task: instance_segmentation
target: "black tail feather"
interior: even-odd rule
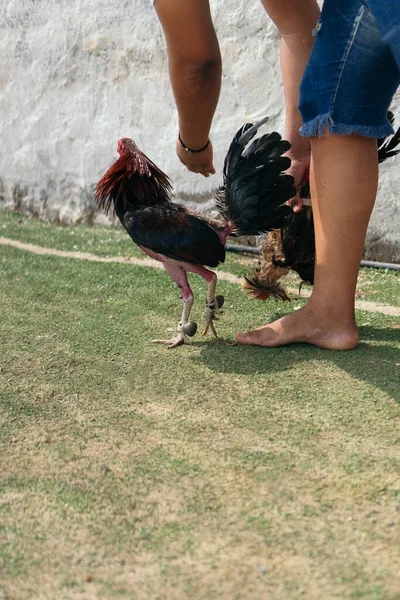
[[[391,137],[389,136],[383,139],[378,139],[378,160],[380,164],[387,159],[398,154],[400,152],[400,148],[396,148],[400,143],[400,126]],[[389,110],[387,116],[391,125],[394,126],[395,120],[394,114]]]
[[[383,141],[381,145],[378,148],[378,159],[379,163],[383,162],[387,159],[398,154],[400,152],[400,148],[396,148],[400,143],[400,128],[398,128],[392,136]]]
[[[231,144],[224,163],[223,184],[218,193],[216,199],[217,208],[224,219],[229,222],[237,235],[253,235],[283,226],[286,216],[292,210],[283,204],[295,195],[294,181],[292,176],[282,174],[290,167],[290,159],[282,156],[290,147],[289,143],[281,138],[279,134],[274,132],[261,136],[248,145],[257,132],[259,127],[264,123],[265,119],[254,125],[249,124],[244,125],[236,134]]]
[[[244,146],[246,146],[248,142],[252,139],[257,132],[259,128],[269,120],[269,116],[265,116],[265,117],[253,125],[250,123],[245,124],[237,134],[236,137],[241,134],[238,139],[238,143]]]

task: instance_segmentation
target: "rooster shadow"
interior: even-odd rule
[[[216,372],[231,373],[236,375],[269,374],[291,370],[294,366],[311,361],[330,361],[344,371],[361,382],[365,382],[383,391],[393,398],[400,404],[400,354],[399,350],[400,334],[400,329],[393,327],[382,328],[368,325],[359,327],[361,341],[358,347],[352,351],[337,351],[327,350],[303,343],[291,344],[276,348],[264,348],[257,346],[248,346],[237,344],[231,340],[220,338],[216,340],[207,340],[201,344],[199,356],[195,360]]]

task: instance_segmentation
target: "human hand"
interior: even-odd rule
[[[293,208],[293,212],[297,213],[301,211],[303,205],[303,201],[299,191],[308,178],[308,173],[310,166],[311,155],[308,153],[304,155],[296,157],[291,155],[290,150],[287,154],[291,159],[291,166],[285,173],[294,176],[294,185],[296,189],[296,195],[286,203]]]
[[[213,148],[211,140],[206,149],[199,153],[192,153],[184,149],[179,140],[176,141],[176,152],[179,159],[187,168],[189,171],[201,174],[205,177],[209,177],[210,174],[215,174],[215,169],[213,165]]]

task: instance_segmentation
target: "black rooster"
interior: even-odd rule
[[[306,284],[313,285],[314,280],[315,249],[313,216],[311,204],[305,203],[301,211],[297,213],[291,212],[285,219],[284,225],[278,229],[272,230],[268,232],[261,247],[262,260],[251,276],[245,275],[241,286],[250,296],[262,300],[266,300],[271,297],[277,300],[290,300],[286,290],[279,280],[291,271],[297,272],[301,279],[301,285]],[[379,164],[400,152],[397,148],[400,142],[400,128],[398,128],[392,137],[377,140],[378,152],[378,158]],[[307,199],[311,198],[307,174],[300,187],[300,196]],[[394,125],[394,114],[388,111],[388,120]]]
[[[132,240],[149,256],[159,261],[181,290],[184,306],[177,337],[171,340],[153,340],[154,342],[165,343],[171,348],[190,342],[190,338],[197,330],[196,323],[188,321],[194,297],[187,278],[187,272],[197,273],[204,278],[208,285],[206,304],[206,325],[203,336],[210,328],[216,336],[214,321],[223,303],[223,297],[215,295],[217,275],[204,266],[216,267],[225,260],[225,245],[228,236],[253,235],[281,226],[286,216],[293,211],[284,203],[294,196],[293,177],[282,173],[290,167],[290,159],[282,156],[291,146],[275,132],[258,137],[249,145],[261,125],[266,122],[267,117],[254,125],[246,124],[235,135],[224,162],[223,183],[216,195],[216,206],[223,220],[212,219],[171,201],[171,184],[169,179],[128,137],[118,141],[119,158],[103,176],[96,187],[96,198],[99,204],[107,212],[113,208]]]

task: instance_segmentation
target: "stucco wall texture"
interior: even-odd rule
[[[223,58],[223,79],[221,96],[211,134],[215,152],[216,175],[206,179],[187,171],[174,155],[177,126],[176,112],[169,83],[166,50],[161,28],[150,0],[2,0],[0,11],[0,51],[2,66],[0,73],[0,207],[19,210],[50,219],[73,223],[105,223],[105,218],[94,206],[93,190],[97,181],[116,158],[117,139],[131,136],[143,151],[173,179],[176,200],[193,203],[205,210],[212,208],[214,193],[220,182],[223,160],[232,136],[242,124],[269,115],[271,119],[264,129],[283,131],[284,117],[283,95],[278,56],[278,37],[259,0],[237,0],[228,4],[220,0],[211,0],[211,7]],[[381,167],[381,179],[377,204],[370,224],[365,257],[372,259],[400,262],[400,178],[399,159],[393,158]],[[397,113],[400,96],[396,96],[393,107]]]

